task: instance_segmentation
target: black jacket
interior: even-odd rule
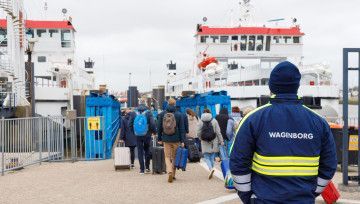
[[[218,121],[220,128],[222,136],[224,140],[229,140],[226,133],[228,121],[230,118],[228,114],[228,112],[227,108],[222,108],[220,111],[219,115],[216,116],[216,120]]]
[[[136,117],[133,115],[137,115],[133,112],[130,112],[123,116],[121,122],[121,126],[120,139],[125,141],[125,146],[127,147],[136,146],[137,142],[136,137],[134,134],[133,129],[130,128],[130,119]]]

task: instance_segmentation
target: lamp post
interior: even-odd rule
[[[27,82],[29,85],[29,95],[28,99],[31,105],[31,116],[34,117],[35,117],[35,91],[34,72],[34,65],[32,61],[32,55],[34,48],[35,42],[37,41],[29,39],[28,41],[28,45],[25,51],[28,57],[26,64],[26,70],[28,75]]]

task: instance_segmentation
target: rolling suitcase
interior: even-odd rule
[[[115,170],[122,169],[130,169],[131,162],[130,153],[130,148],[124,146],[124,144],[120,145],[118,145],[118,146],[114,148],[114,166]]]
[[[175,164],[175,168],[180,169],[183,171],[186,171],[186,168],[188,156],[188,149],[180,147],[178,147],[176,151]]]
[[[332,181],[331,180],[325,188],[321,195],[326,203],[327,204],[331,204],[336,203],[336,201],[340,198],[340,194],[338,190],[336,188]]]
[[[188,156],[189,162],[199,162],[201,158],[201,155],[199,150],[195,144],[191,145],[190,144],[188,148],[189,154]]]
[[[228,189],[234,189],[233,180],[233,178],[232,178],[229,166],[229,160],[227,159],[223,160],[222,160],[221,164],[221,168],[223,176],[225,180],[225,188]]]
[[[164,148],[160,146],[157,146],[156,139],[153,139],[153,145],[151,149],[152,159],[152,166],[153,174],[159,174],[166,173],[165,156],[164,152]]]

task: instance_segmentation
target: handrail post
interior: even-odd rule
[[[1,152],[2,153],[1,160],[2,161],[1,164],[2,164],[1,167],[1,175],[4,176],[5,166],[5,150],[4,152],[5,144],[5,138],[4,140],[5,135],[4,124],[5,123],[4,118],[5,117],[2,117],[1,122],[1,149],[2,149]]]

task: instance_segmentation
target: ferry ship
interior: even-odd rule
[[[176,64],[171,62],[167,67],[168,73],[166,84],[166,96],[178,97],[190,92],[201,93],[211,91],[217,91],[226,90],[231,97],[232,105],[242,108],[249,107],[257,107],[266,103],[269,97],[270,93],[268,86],[269,77],[273,67],[280,62],[286,60],[290,61],[298,66],[302,75],[301,84],[299,91],[299,95],[303,97],[305,104],[321,113],[325,115],[330,113],[331,117],[336,116],[339,102],[339,88],[332,82],[332,74],[329,66],[321,63],[308,65],[303,65],[303,39],[305,35],[301,30],[300,26],[297,22],[296,18],[291,19],[289,25],[285,26],[279,26],[278,22],[285,19],[275,19],[260,26],[253,23],[252,16],[253,7],[249,0],[245,0],[240,3],[241,16],[236,26],[208,26],[205,17],[202,24],[198,24],[196,28],[195,39],[195,51],[196,59],[193,67],[187,71],[182,73],[177,73]]]
[[[23,18],[23,9],[22,0],[18,3],[9,0],[0,2],[0,7],[6,11],[6,19],[0,19],[0,78],[1,84],[0,97],[1,107],[13,106],[30,106],[30,92],[29,77],[31,76],[25,68],[25,50],[31,47],[31,51],[29,60],[33,64],[34,74],[35,114],[45,116],[60,116],[65,114],[66,110],[74,110],[74,96],[87,94],[89,90],[93,90],[95,85],[94,73],[93,68],[94,62],[90,60],[84,62],[84,66],[79,66],[75,56],[76,50],[75,36],[76,32],[71,19],[66,17],[62,20],[29,20]],[[66,10],[63,11],[65,17]]]

